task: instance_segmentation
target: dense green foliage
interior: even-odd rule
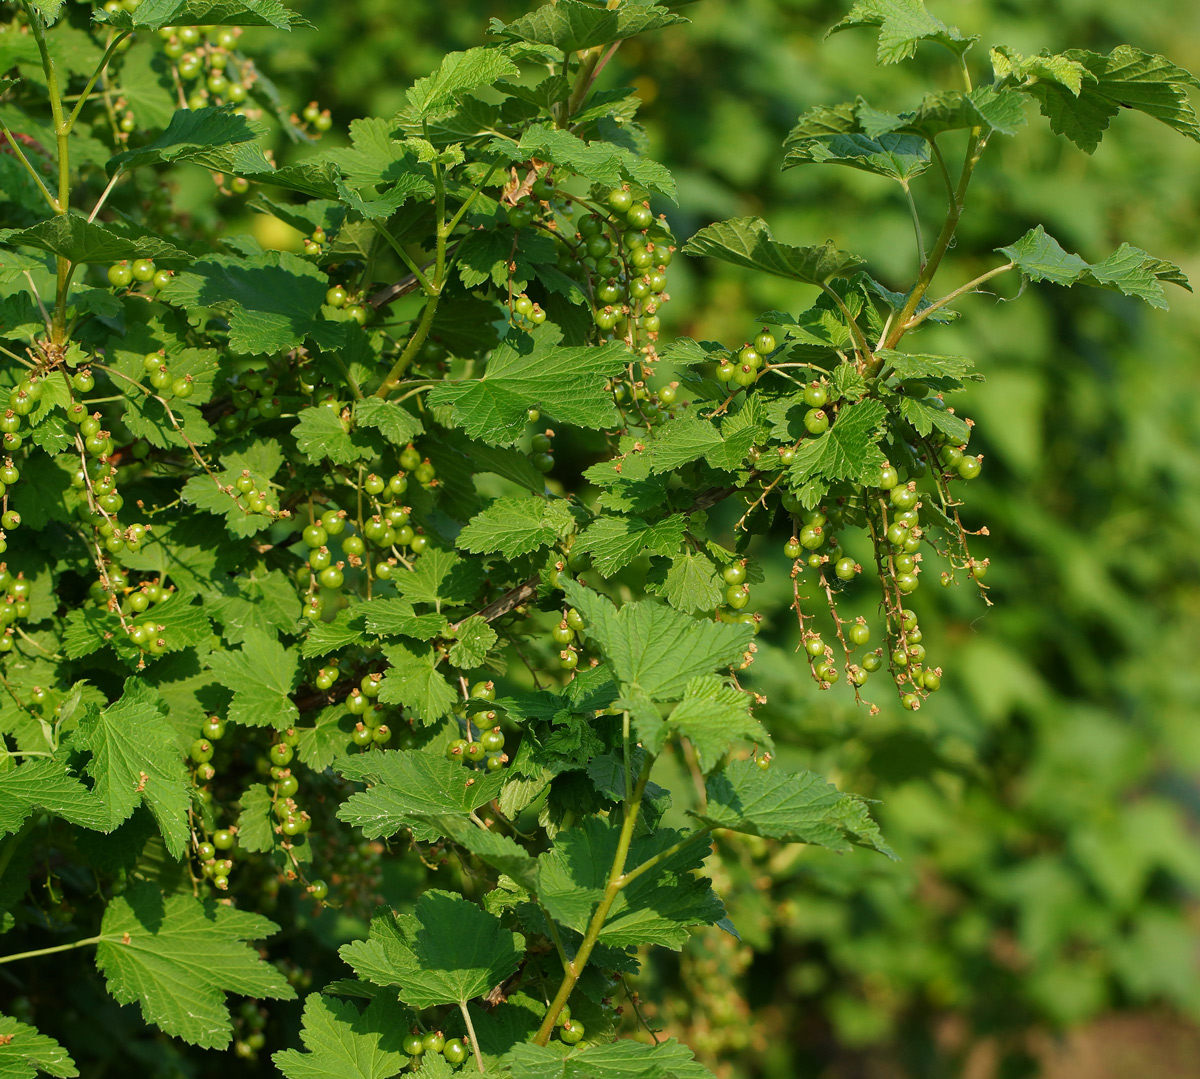
[[[1122,106],[1197,140],[1188,72],[1136,47],[1046,38],[990,53],[910,0],[856,4],[829,43],[831,86],[800,87],[777,50],[755,55],[751,97],[689,80],[688,61],[724,67],[781,18],[812,41],[818,28],[773,8],[661,7],[565,1],[494,23],[482,49],[477,14],[462,23],[464,53],[413,52],[412,87],[378,79],[388,42],[365,4],[321,39],[275,2],[130,3],[99,12],[43,0],[14,11],[0,44],[5,193],[0,322],[6,357],[4,758],[0,768],[0,977],[16,991],[0,1027],[0,1069],[68,1075],[136,1062],[152,1074],[205,1074],[230,1062],[184,1047],[230,1048],[251,1067],[298,1075],[445,1075],[457,1067],[511,1075],[705,1075],[682,1045],[647,1036],[664,1025],[714,1067],[782,1075],[822,1060],[828,1026],[841,1048],[899,1043],[917,1075],[958,1068],[958,1044],[932,1044],[936,1016],[960,1015],[1022,1067],[1029,1027],[1076,1022],[1128,999],[1198,1010],[1180,898],[1200,873],[1161,744],[1187,763],[1197,749],[1181,722],[1190,613],[1166,587],[1193,534],[1195,452],[1171,440],[1195,407],[1170,395],[1172,351],[1165,285],[1187,285],[1156,216],[1127,208],[1116,235],[1079,211],[1104,195],[1098,178],[1044,190],[1039,170],[1092,153]],[[970,294],[1029,282],[1097,287],[1083,309],[1043,286],[1023,317]],[[346,48],[327,90],[306,108],[303,57]],[[414,4],[395,22],[404,38],[460,27]],[[1118,379],[1124,353],[1160,357],[1163,373]],[[639,125],[643,97],[680,122]],[[1151,383],[1162,405],[1150,414],[1129,407]],[[903,858],[834,857],[857,843]],[[779,212],[736,201],[742,185]],[[1130,431],[1119,459],[1105,431]],[[255,212],[251,234],[224,222]]]

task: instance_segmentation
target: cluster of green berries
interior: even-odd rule
[[[283,411],[282,403],[276,393],[279,381],[272,373],[253,369],[240,373],[229,397],[234,409],[220,416],[217,426],[225,434],[235,434],[244,429],[245,425],[253,419],[274,420],[279,418]]]
[[[323,252],[327,237],[325,231],[322,226],[317,226],[310,235],[304,238],[303,243],[303,251],[305,255],[312,257],[319,257]]]
[[[478,765],[493,772],[502,770],[510,759],[505,750],[506,738],[497,724],[489,729],[481,729],[478,738],[456,738],[446,745],[445,754],[448,760],[457,763]],[[476,682],[470,689],[470,698],[489,702],[495,700],[496,692],[493,681]],[[478,714],[477,719],[495,723],[496,714],[493,710]],[[471,733],[471,728],[468,720],[466,732]]]
[[[555,433],[552,429],[548,428],[543,431],[537,432],[531,436],[530,445],[529,460],[540,473],[547,473],[552,472],[555,462],[552,452],[552,441]]]
[[[370,309],[364,304],[362,294],[348,290],[342,284],[335,284],[328,289],[325,296],[326,305],[342,311],[345,317],[361,326],[366,324],[370,317]],[[314,230],[312,240],[319,234],[322,238],[319,243],[324,243],[324,229]]]
[[[29,617],[31,610],[31,584],[19,571],[14,577],[6,563],[0,563],[0,589],[3,589],[3,601],[0,605],[0,627],[4,628],[0,636],[0,653],[11,651],[14,646],[14,631],[17,623]]]
[[[143,583],[138,589],[129,591],[120,607],[122,617],[125,621],[128,640],[141,651],[154,656],[161,655],[166,651],[169,643],[166,626],[154,618],[153,607],[164,600],[170,593],[158,580]],[[107,574],[110,587],[117,591],[121,576],[115,567],[109,567]],[[98,593],[104,595],[104,605],[111,609],[115,602],[115,590],[111,595],[98,589]]]
[[[171,372],[166,361],[165,350],[145,354],[143,361],[143,369],[151,386],[162,395],[168,394],[183,401],[191,397],[194,391],[193,379],[190,374],[177,378]]]
[[[310,101],[303,109],[300,116],[291,116],[292,123],[307,131],[311,128],[316,137],[328,132],[332,126],[332,118],[329,108],[321,108],[317,101]]]
[[[460,1038],[447,1039],[440,1030],[423,1033],[417,1028],[404,1038],[402,1045],[403,1050],[410,1058],[410,1064],[414,1070],[420,1067],[424,1056],[428,1054],[440,1054],[447,1063],[456,1066],[461,1065],[469,1055],[468,1045]]]
[[[583,1040],[586,1033],[584,1025],[581,1021],[572,1018],[571,1011],[569,1005],[564,1004],[557,1018],[558,1035],[562,1042],[568,1045],[576,1045]]]
[[[134,282],[149,285],[155,293],[166,288],[173,276],[173,270],[156,268],[153,259],[143,258],[131,261],[125,260],[112,264],[107,271],[108,282],[115,288],[130,288]]]
[[[352,688],[345,701],[348,712],[360,718],[351,736],[354,744],[365,750],[375,745],[384,746],[391,740],[393,731],[385,721],[385,708],[377,699],[382,685],[383,673],[372,672],[363,675],[358,686]],[[331,674],[336,679],[337,667],[322,668],[315,683],[321,689]]]
[[[512,321],[519,325],[535,326],[543,324],[546,320],[547,316],[545,311],[525,293],[521,293],[511,301],[510,309]]]
[[[754,626],[757,632],[760,622],[760,616],[744,609],[749,605],[750,595],[750,587],[747,581],[747,561],[743,559],[731,563],[723,568],[722,575],[725,586],[725,608],[718,608],[717,615],[719,620],[729,623],[740,623]]]
[[[713,373],[718,382],[745,388],[753,385],[769,363],[770,357],[776,352],[778,345],[775,336],[765,326],[752,341],[747,341],[735,355],[722,357]],[[822,432],[809,427],[811,412],[805,419],[805,426],[814,434]],[[826,419],[825,428],[829,425]]]
[[[256,1000],[245,1000],[234,1018],[235,1036],[233,1047],[234,1054],[242,1059],[250,1061],[257,1059],[257,1054],[265,1047],[266,1041],[264,1032],[267,1021],[267,1013]]]
[[[171,64],[185,90],[187,107],[194,110],[213,104],[244,105],[248,96],[248,86],[254,79],[253,65],[235,53],[241,28],[225,26],[166,26],[158,31],[162,53]]]
[[[258,485],[248,469],[244,468],[242,472],[226,490],[248,514],[261,514],[271,517],[291,515],[286,511],[282,511],[270,502],[269,493],[258,489]]]
[[[551,638],[553,646],[558,652],[560,668],[565,671],[573,671],[578,667],[581,659],[580,649],[582,645],[585,628],[585,622],[581,614],[573,608],[566,608],[561,619],[551,628]],[[573,557],[567,562],[575,572],[584,567],[581,558]]]

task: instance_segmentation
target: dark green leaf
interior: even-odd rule
[[[811,284],[823,284],[833,277],[847,273],[863,262],[860,257],[838,250],[830,240],[824,246],[799,248],[775,241],[765,221],[758,218],[748,217],[720,222],[699,230],[684,247],[682,253],[699,257],[713,257],[741,267]]]
[[[64,258],[74,263],[110,263],[125,259],[148,258],[190,262],[195,256],[165,240],[149,235],[127,237],[74,213],[60,215],[26,229],[0,229],[0,242],[36,248]]]

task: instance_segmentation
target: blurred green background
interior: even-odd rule
[[[1200,771],[1200,299],[1173,289],[1169,314],[1105,292],[1028,289],[1016,304],[985,296],[961,304],[966,318],[911,345],[973,356],[989,380],[958,402],[976,422],[986,478],[973,486],[967,524],[990,529],[979,551],[992,559],[988,610],[967,589],[924,589],[916,601],[930,653],[946,668],[945,689],[915,716],[880,698],[881,712],[871,716],[842,693],[818,694],[794,654],[786,567],[780,554],[756,593],[767,627],[753,685],[769,696],[766,716],[788,764],[810,767],[876,800],[885,832],[904,860],[896,866],[875,857],[724,843],[717,877],[743,942],[714,932],[699,936],[681,956],[655,957],[641,981],[649,1015],[728,1077],[1150,1076],[1200,1074],[1200,845],[1195,836]],[[952,68],[934,48],[923,49],[914,64],[876,68],[872,34],[821,38],[847,6],[825,0],[711,0],[686,8],[692,23],[621,47],[600,85],[634,84],[652,148],[679,180],[679,206],[660,206],[683,238],[713,219],[750,213],[767,217],[777,235],[793,244],[831,239],[867,257],[874,274],[899,290],[915,272],[911,224],[896,186],[844,168],[780,170],[781,142],[801,110],[862,95],[882,109],[914,106],[929,84],[952,86]],[[1040,222],[1069,249],[1099,260],[1125,239],[1200,276],[1200,148],[1141,115],[1120,115],[1092,158],[1047,133],[1040,116],[1016,139],[999,139],[973,189],[958,243],[939,282],[940,293],[996,263],[995,249]],[[512,18],[532,6],[515,0],[359,0],[295,4],[319,28],[286,36],[265,33],[250,48],[297,107],[312,98],[333,110],[335,132],[360,115],[389,115],[442,53],[481,42],[488,17]],[[1002,42],[1027,53],[1078,47],[1105,51],[1124,41],[1200,71],[1200,19],[1178,0],[951,0],[931,5],[937,16],[982,37],[971,56],[978,80],[987,78],[986,46]],[[771,307],[797,312],[813,300],[803,288],[718,265],[674,264],[665,331],[737,344]],[[943,212],[940,183],[932,172],[916,187],[929,236]],[[781,536],[756,551],[769,562]]]

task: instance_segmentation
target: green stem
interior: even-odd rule
[[[122,41],[131,35],[133,31],[127,30],[119,33],[108,46],[95,71],[82,91],[78,96],[78,100],[67,121],[67,134],[72,130],[80,112],[87,101],[95,85],[102,75],[116,50]]]
[[[622,888],[676,854],[697,840],[709,836],[713,826],[706,826],[665,849],[627,873],[623,874],[619,883]]]
[[[965,203],[966,194],[975,168],[986,146],[986,139],[981,137],[981,128],[977,127],[971,130],[961,174],[948,210],[946,219],[927,264],[909,294],[884,343],[885,348],[894,349],[907,330],[909,322],[931,284],[954,237]],[[873,378],[877,375],[882,364],[882,359],[874,358],[867,365],[866,375]]]
[[[427,300],[420,322],[402,353],[374,395],[382,399],[387,397],[400,383],[403,376],[425,340],[432,325],[440,297],[440,293],[435,293]]]
[[[623,712],[623,727],[622,731],[623,739],[624,783],[624,791],[626,804],[631,800],[632,792],[631,761],[631,752],[630,741],[631,731],[630,714],[627,710]]]
[[[651,754],[647,753],[631,799],[625,805],[625,813],[614,857],[603,896],[593,915],[576,956],[570,963],[558,991],[550,1005],[534,1040],[535,1044],[545,1047],[554,1028],[559,1015],[584,969],[597,942],[611,907],[627,881],[624,870],[637,821],[639,817],[642,799],[654,759]]]
[[[96,944],[104,940],[101,935],[69,943],[46,948],[11,954],[6,956],[0,956],[0,965],[20,960],[64,952]]]
[[[921,221],[910,186],[906,181],[902,181],[902,186],[910,212],[913,223],[919,259],[919,272],[924,269],[926,262],[926,254]]]
[[[922,322],[936,311],[945,307],[963,295],[977,290],[979,286],[992,278],[1016,268],[1015,262],[1010,262],[993,269],[975,278],[937,301],[933,302],[926,308],[913,316],[905,327],[905,331],[910,330]]]
[[[467,1004],[460,1000],[459,1007],[465,1023],[479,1071],[482,1075],[486,1071],[484,1062]]]
[[[335,352],[333,357],[347,384],[350,387],[352,394],[356,400],[362,400],[363,396],[362,391],[342,360]]]
[[[372,219],[371,223],[376,230],[393,249],[421,284],[427,295],[433,295],[433,286],[420,268],[380,221]]]
[[[58,204],[54,197],[50,192],[40,175],[28,159],[7,125],[0,124],[3,129],[3,133],[12,150],[34,180],[52,210],[57,214]]]
[[[828,295],[832,298],[845,318],[850,333],[854,341],[856,349],[867,363],[871,363],[872,352],[861,329],[839,294],[828,284],[822,283],[820,287]]]

